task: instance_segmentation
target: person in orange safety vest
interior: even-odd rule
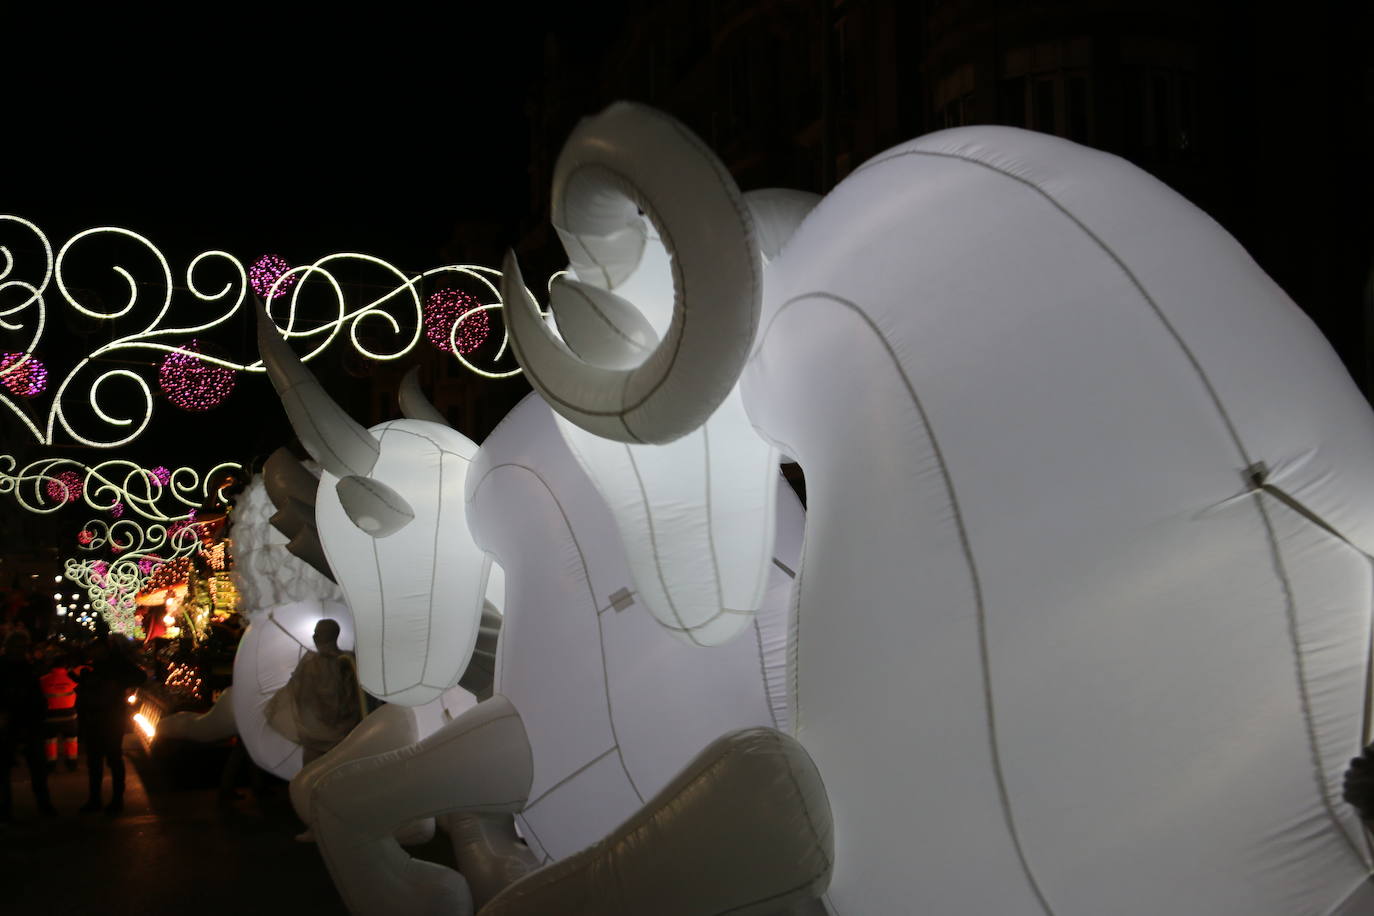
[[[76,683],[65,659],[58,659],[52,668],[40,678],[40,683],[47,702],[47,711],[45,725],[45,756],[49,770],[55,770],[58,762],[59,741],[67,769],[72,772],[78,768],[79,752],[76,703]]]

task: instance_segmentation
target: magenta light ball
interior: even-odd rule
[[[46,366],[34,356],[21,353],[5,353],[0,356],[0,382],[12,394],[23,397],[33,397],[45,390],[48,376]]]
[[[423,327],[426,338],[435,348],[443,352],[450,352],[450,334],[461,316],[480,307],[480,303],[471,295],[455,289],[440,289],[427,298],[424,310]],[[483,309],[467,315],[461,322],[452,336],[458,352],[463,355],[473,353],[486,339],[491,331],[487,310]]]
[[[171,402],[180,408],[190,411],[207,411],[221,404],[230,395],[235,383],[235,373],[232,369],[207,363],[193,354],[201,352],[201,346],[196,339],[180,347],[190,353],[175,352],[168,354],[160,366],[159,375],[160,386]]]
[[[55,502],[64,503],[73,502],[82,496],[84,489],[84,485],[82,477],[74,471],[61,471],[46,482],[46,495]]]
[[[291,268],[285,258],[275,254],[264,254],[249,267],[248,273],[251,287],[260,297],[267,298],[274,282]],[[293,274],[282,281],[272,298],[281,297],[296,284],[299,275]]]

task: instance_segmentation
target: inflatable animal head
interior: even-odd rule
[[[473,542],[463,515],[464,478],[478,446],[445,424],[406,418],[363,428],[332,400],[285,342],[264,312],[259,315],[259,348],[272,381],[303,445],[323,468],[315,508],[318,531],[329,564],[355,617],[359,678],[366,692],[387,701],[412,706],[427,704],[458,682],[470,660],[478,636],[489,570],[488,558]]]

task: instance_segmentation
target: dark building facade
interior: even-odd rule
[[[1263,5],[1115,0],[1022,3],[1011,0],[773,0],[766,2],[627,1],[597,19],[581,16],[550,28],[543,41],[526,104],[530,133],[528,220],[522,228],[521,257],[544,271],[561,267],[562,254],[548,224],[549,179],[562,141],[579,118],[620,97],[654,104],[681,119],[718,152],[742,187],[789,186],[824,193],[864,160],[905,139],[945,127],[992,122],[1048,132],[1122,156],[1162,179],[1222,223],[1319,325],[1369,392],[1369,317],[1364,290],[1374,248],[1371,182],[1365,166],[1374,151],[1374,58],[1366,46],[1372,20],[1366,4],[1317,4],[1271,11]]]

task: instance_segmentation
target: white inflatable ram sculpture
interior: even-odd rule
[[[1225,230],[1165,186],[1121,159],[1042,134],[990,126],[943,131],[896,147],[859,167],[802,219],[791,237],[769,258],[770,227],[703,143],[664,113],[620,103],[576,127],[556,166],[551,210],[577,279],[550,298],[562,339],[545,322],[508,258],[502,291],[515,352],[535,388],[576,432],[568,437],[585,462],[600,461],[583,436],[603,437],[603,454],[694,436],[736,388],[761,440],[801,463],[808,488],[807,530],[786,657],[793,733],[817,763],[834,813],[836,862],[825,905],[838,916],[924,913],[1077,915],[1374,913],[1370,849],[1356,816],[1338,798],[1341,769],[1367,738],[1374,501],[1374,425],[1369,408],[1318,331]],[[681,590],[715,588],[710,553],[657,556],[627,548],[637,584],[659,576]],[[636,300],[639,268],[660,273],[658,297],[674,297],[669,322],[653,326],[659,303]],[[622,533],[656,510],[649,492],[617,516]],[[680,637],[707,619],[656,615]],[[710,520],[711,503],[661,509]],[[768,513],[755,514],[755,533],[766,557]],[[603,326],[585,335],[575,297]],[[717,648],[692,648],[708,671]]]

